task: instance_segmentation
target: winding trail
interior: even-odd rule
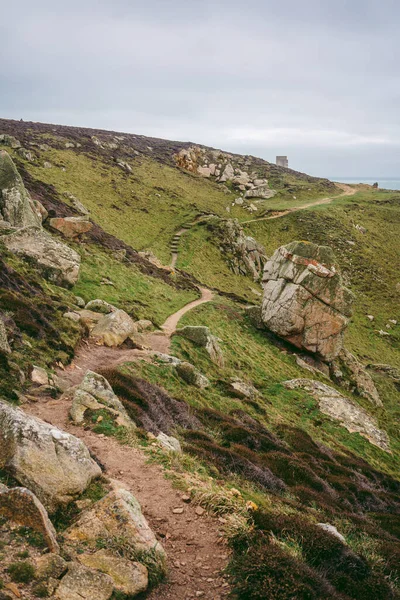
[[[229,550],[226,545],[221,522],[192,504],[183,501],[181,492],[174,488],[170,480],[166,478],[162,466],[147,463],[147,456],[140,449],[120,444],[116,439],[73,425],[69,419],[69,412],[73,396],[66,391],[57,401],[45,395],[23,406],[25,411],[80,438],[103,465],[106,476],[118,485],[130,490],[139,501],[145,517],[167,551],[168,577],[164,582],[146,595],[147,600],[187,600],[198,597],[207,600],[223,600],[231,590],[222,573],[229,560]],[[171,338],[182,316],[196,307],[212,300],[213,292],[206,288],[199,288],[202,297],[189,303],[166,319],[161,331],[147,333],[142,336],[147,347],[143,349],[110,348],[82,342],[72,363],[63,370],[58,369],[57,374],[73,386],[79,384],[88,369],[96,371],[141,359],[150,361],[154,352],[169,352]]]
[[[343,193],[338,195],[338,196],[322,198],[310,203],[302,205],[285,210],[277,212],[275,214],[263,217],[256,218],[249,220],[240,222],[243,224],[247,224],[255,222],[259,222],[269,220],[271,220],[283,217],[291,213],[296,212],[317,206],[321,205],[328,204],[337,199],[346,196],[350,196],[354,195],[358,190],[346,184],[339,183],[335,183],[336,186],[343,190]]]

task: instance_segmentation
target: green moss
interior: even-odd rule
[[[11,563],[8,567],[8,572],[10,576],[11,580],[17,583],[30,583],[34,579],[35,575],[35,571],[34,567],[31,563],[22,561],[21,562]]]

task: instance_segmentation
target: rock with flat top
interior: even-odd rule
[[[22,228],[8,235],[3,236],[2,240],[8,250],[36,266],[41,272],[44,277],[55,284],[66,287],[70,287],[76,283],[78,279],[81,258],[79,254],[74,250],[65,244],[57,240],[41,227],[36,226]]]
[[[136,326],[133,320],[125,311],[118,309],[102,317],[97,323],[89,335],[98,343],[110,347],[115,347],[119,346],[129,337],[134,335],[137,331]]]
[[[47,373],[45,369],[42,368],[37,366],[33,366],[30,377],[32,382],[41,385],[47,385],[49,382],[49,378]]]
[[[322,523],[317,523],[317,527],[318,527],[329,533],[338,539],[344,544],[346,544],[346,540],[344,536],[338,531],[336,527],[330,524]]]
[[[77,563],[73,563],[69,566],[67,574],[62,579],[58,587],[55,592],[54,597],[58,600],[108,600],[112,594],[114,585],[111,577],[98,571],[84,566]]]
[[[54,511],[58,506],[69,502],[84,491],[91,481],[102,474],[100,468],[90,456],[88,449],[80,440],[70,434],[63,431],[4,402],[0,402],[0,467],[14,476],[18,482],[32,491],[49,511]]]
[[[93,225],[85,216],[74,217],[61,217],[51,218],[49,221],[49,226],[53,229],[60,232],[67,238],[72,239],[76,239],[81,235],[88,232],[92,229]]]
[[[320,411],[325,414],[338,421],[351,433],[357,432],[364,437],[371,443],[377,446],[386,452],[390,452],[389,439],[385,431],[379,429],[378,425],[374,417],[368,414],[366,410],[356,404],[351,400],[341,394],[333,388],[321,382],[309,379],[295,379],[284,382],[284,386],[288,389],[302,389],[314,397],[318,402]]]
[[[48,553],[50,554],[45,554],[38,557],[35,562],[35,571],[36,579],[41,580],[46,580],[50,578],[58,579],[65,573],[68,567],[68,563],[59,555],[54,553]]]
[[[331,362],[340,352],[343,346],[343,336],[351,315],[351,304],[354,296],[344,286],[338,270],[333,252],[330,248],[306,242],[293,242],[278,249],[266,263],[264,268],[263,283],[264,290],[262,306],[262,320],[268,329],[298,347],[314,353],[327,362]]]
[[[83,554],[78,556],[79,561],[86,566],[97,570],[110,576],[113,581],[114,589],[130,597],[133,597],[145,591],[148,586],[148,572],[146,567],[139,562],[135,562],[119,557],[115,556],[106,550],[100,550],[92,554]]]
[[[43,535],[45,542],[52,553],[59,553],[59,546],[56,539],[56,533],[54,528],[43,505],[35,495],[29,490],[23,487],[16,487],[0,492],[0,516],[5,517],[6,519],[25,527],[29,527]]]
[[[276,195],[276,191],[274,190],[269,188],[268,185],[262,185],[255,187],[252,189],[248,189],[245,193],[245,198],[254,198],[269,199]]]
[[[114,312],[117,310],[114,306],[107,302],[101,299],[95,299],[90,301],[86,304],[85,309],[90,311],[97,312],[104,314],[109,314],[110,312]]]
[[[238,378],[232,378],[228,383],[228,388],[230,392],[239,398],[244,399],[252,399],[256,398],[259,394],[258,390],[251,384],[247,383],[242,380]]]

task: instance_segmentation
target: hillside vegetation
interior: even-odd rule
[[[208,384],[196,384],[194,371],[148,354],[157,337],[152,333],[134,338],[133,347],[140,352],[129,362],[102,362],[101,372],[138,428],[129,434],[105,411],[89,411],[85,428],[141,449],[151,461],[161,464],[169,478],[195,502],[220,519],[230,548],[228,570],[231,597],[241,600],[282,599],[400,599],[400,308],[400,193],[358,186],[346,194],[334,183],[285,169],[254,157],[236,155],[190,143],[172,142],[123,133],[0,120],[1,147],[11,155],[33,200],[38,200],[48,212],[43,228],[78,252],[81,262],[78,281],[68,290],[46,280],[32,263],[8,251],[1,237],[0,308],[12,353],[0,352],[1,399],[21,405],[32,399],[31,366],[38,365],[59,376],[86,342],[97,355],[87,323],[63,315],[78,311],[78,301],[100,299],[126,312],[134,321],[148,320],[152,331],[159,329],[169,316],[200,296],[199,286],[213,289],[213,300],[183,314],[178,327],[207,326],[223,358],[216,359],[205,345],[198,344],[176,331],[167,352],[207,378]],[[248,266],[255,254],[252,238],[258,243],[256,251],[264,263],[278,248],[295,240],[332,248],[344,282],[354,296],[353,314],[345,333],[345,346],[366,370],[380,397],[381,405],[362,395],[344,367],[341,379],[329,379],[329,368],[258,324],[247,306],[261,306],[263,291],[260,280]],[[370,416],[389,441],[389,451],[324,413],[316,397],[303,389],[292,389],[284,382],[297,379],[313,380],[330,386]],[[50,226],[51,219],[83,215],[93,223],[90,230],[70,240]],[[161,432],[178,438],[184,452],[178,455],[161,450],[152,439]],[[235,247],[220,225],[233,218],[242,240]],[[249,388],[244,394],[231,385],[238,379]],[[74,505],[67,517],[73,523],[80,511]],[[66,402],[60,391],[52,390],[56,402]],[[222,178],[227,164],[233,169],[230,179]],[[247,193],[262,187],[265,198]],[[333,534],[324,525],[334,526],[342,537]],[[171,267],[172,251],[176,254],[176,267]],[[10,476],[0,470],[0,479]]]

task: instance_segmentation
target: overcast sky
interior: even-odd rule
[[[102,128],[201,143],[237,152],[253,154],[274,161],[276,154],[288,154],[291,168],[322,176],[400,176],[400,82],[399,1],[394,0],[70,0],[63,2],[52,0],[0,0],[0,117]]]

